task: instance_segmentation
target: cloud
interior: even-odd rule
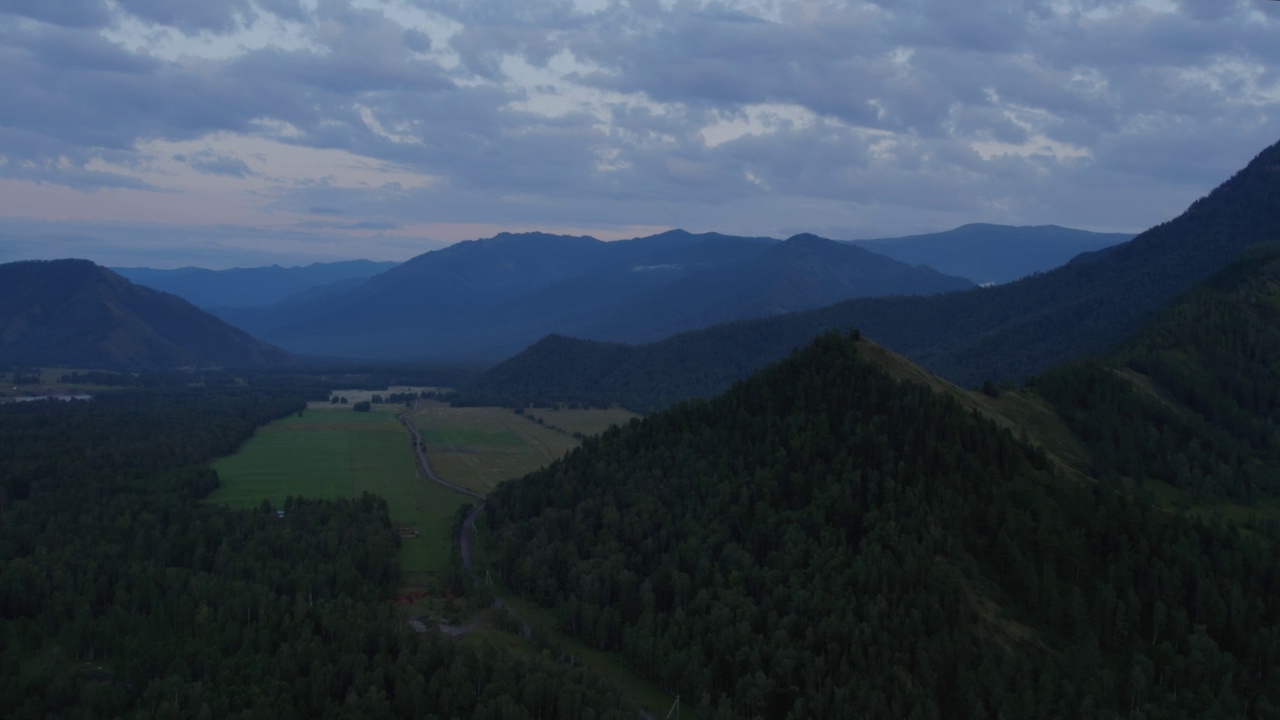
[[[37,2],[14,0],[0,9],[0,81],[7,93],[0,119],[0,178],[100,192],[216,193],[248,223],[271,220],[300,231],[347,233],[371,243],[370,233],[398,233],[422,224],[615,227],[665,225],[784,236],[814,226],[888,234],[978,221],[1045,223],[1131,231],[1168,218],[1275,139],[1280,88],[1280,3],[1122,0],[912,2],[689,0],[674,3],[567,0],[144,0]],[[35,212],[27,207],[0,201],[0,215]]]
[[[110,17],[105,0],[8,0],[0,9],[0,17],[6,14],[24,17],[47,23],[69,27],[96,28],[106,26]]]
[[[212,156],[205,158],[191,159],[190,166],[202,173],[240,177],[246,177],[254,174],[250,167],[243,161],[236,158],[220,156]]]
[[[242,25],[254,16],[254,5],[247,0],[114,0],[120,7],[140,20],[164,26],[172,27],[189,34],[201,31],[229,32]]]
[[[327,221],[308,221],[296,223],[295,226],[300,228],[319,229],[359,230],[378,231],[396,230],[404,226],[399,223],[370,220],[365,220],[352,223],[346,223]]]

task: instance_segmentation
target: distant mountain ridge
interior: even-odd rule
[[[515,403],[538,401],[616,402],[638,410],[653,410],[684,398],[709,396],[832,328],[858,328],[868,337],[956,383],[973,387],[984,380],[1021,379],[1069,360],[1111,350],[1180,295],[1232,262],[1245,248],[1273,241],[1280,231],[1280,145],[1273,145],[1177,218],[1146,231],[1129,242],[1102,250],[1054,270],[1000,286],[940,296],[854,299],[811,311],[710,327],[642,346],[620,349],[561,339],[539,343],[491,370],[462,396],[473,401]],[[556,358],[563,351],[577,354],[572,363]],[[576,367],[574,375],[556,368]]]
[[[288,353],[260,341],[175,296],[130,283],[127,279],[87,260],[24,261],[0,265],[0,363],[119,369],[166,368],[201,366],[251,367],[285,363],[293,358]]]
[[[1014,226],[972,223],[948,231],[901,237],[849,241],[857,245],[906,263],[927,265],[943,273],[968,278],[977,284],[1004,283],[1061,266],[1082,253],[1097,251],[1131,240],[1133,233],[1099,233],[1053,225],[1035,226]]]
[[[367,278],[395,267],[398,263],[355,260],[294,267],[273,266],[216,270],[193,267],[165,270],[140,267],[110,268],[116,273],[140,285],[177,295],[204,309],[228,307],[251,307],[275,304],[305,293],[313,293],[329,288],[333,290],[345,289]]]
[[[603,242],[590,237],[503,233],[488,239],[465,242],[420,255],[345,292],[326,295],[311,302],[262,308],[216,310],[221,317],[281,346],[300,353],[376,358],[413,358],[423,360],[497,360],[516,352],[547,333],[574,333],[605,340],[645,341],[720,322],[785,313],[868,294],[930,294],[970,288],[973,283],[925,268],[909,266],[860,248],[811,236],[798,236],[786,241],[675,231],[627,241]]]

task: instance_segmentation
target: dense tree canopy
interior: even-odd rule
[[[6,718],[353,718],[386,717],[440,718],[631,717],[614,691],[581,672],[550,662],[523,660],[468,643],[411,631],[390,601],[400,574],[385,500],[369,495],[331,502],[292,498],[281,508],[235,511],[198,502],[219,482],[206,461],[235,450],[260,424],[300,409],[313,388],[268,389],[259,385],[218,390],[186,388],[104,394],[89,402],[46,402],[0,405],[0,675],[0,705]]]
[[[563,629],[601,648],[619,650],[634,669],[697,704],[701,717],[805,718],[810,717],[1276,717],[1280,701],[1280,566],[1272,549],[1233,530],[1193,525],[1148,506],[1116,484],[1081,484],[1055,472],[1043,454],[947,397],[919,385],[897,381],[858,355],[855,341],[831,334],[712,401],[687,402],[601,437],[544,471],[499,487],[487,505],[499,548],[497,568],[510,587],[553,608]]]
[[[1105,359],[1072,364],[1048,372],[1034,380],[1035,391],[1047,398],[1073,431],[1092,449],[1094,474],[1115,473],[1139,480],[1156,479],[1187,490],[1197,497],[1251,501],[1280,495],[1280,249],[1271,246],[1251,253],[1166,310],[1156,321]]]

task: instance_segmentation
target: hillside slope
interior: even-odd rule
[[[1251,252],[1181,299],[1107,358],[1059,367],[1036,378],[1030,389],[1049,400],[1066,423],[1091,451],[1093,473],[1115,473],[1140,482],[1154,480],[1182,490],[1199,499],[1230,498],[1247,502],[1280,496],[1280,247],[1266,245]]]
[[[110,271],[85,260],[23,261],[0,265],[0,363],[98,368],[159,368],[201,366],[251,367],[289,362],[291,355],[264,343],[206,313],[180,298],[136,285]]]
[[[946,395],[889,376],[849,338],[829,334],[712,400],[683,403],[595,439],[546,470],[499,487],[486,505],[496,547],[495,578],[552,609],[563,629],[600,648],[618,651],[631,667],[694,704],[701,717],[1080,717],[1272,717],[1280,700],[1277,646],[1280,629],[1280,561],[1268,547],[1233,533],[1196,526],[1137,501],[1115,485],[1079,482],[1054,467],[1045,455]]]
[[[1231,263],[1247,247],[1274,241],[1280,227],[1280,147],[1264,149],[1249,165],[1173,220],[1154,227],[1131,240],[1050,272],[995,287],[937,296],[856,299],[815,310],[712,327],[632,349],[624,358],[613,350],[593,361],[591,346],[577,345],[575,366],[592,370],[576,378],[553,376],[555,362],[537,357],[538,375],[522,368],[530,357],[520,354],[499,365],[468,392],[487,401],[524,402],[549,395],[542,388],[576,388],[572,395],[549,398],[564,401],[608,401],[647,411],[683,398],[709,396],[829,329],[856,327],[870,337],[956,383],[972,387],[986,380],[1022,379],[1072,359],[1110,351],[1180,295]],[[546,347],[534,347],[529,353],[545,353]]]

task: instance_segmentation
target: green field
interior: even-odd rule
[[[420,537],[403,542],[400,559],[407,585],[429,584],[447,570],[452,543],[449,533],[456,508],[474,500],[419,478],[406,432],[395,418],[396,410],[390,406],[367,413],[354,413],[349,406],[314,405],[302,414],[263,426],[238,453],[214,463],[223,484],[208,500],[239,508],[258,507],[264,499],[280,507],[288,495],[324,498],[351,496],[367,490],[387,498],[393,522],[419,530]],[[435,470],[444,479],[486,493],[500,482],[542,467],[578,444],[567,432],[595,432],[633,416],[625,411],[543,411],[546,425],[501,408],[452,408],[441,403],[426,402],[410,417],[421,430]],[[504,594],[506,601],[525,620],[544,630],[553,641],[640,704],[661,715],[670,708],[673,698],[635,676],[612,654],[597,651],[557,631],[549,612]],[[517,654],[539,654],[532,641],[488,628],[491,609],[471,618],[480,622],[476,640],[489,641]],[[427,598],[413,612],[441,613],[441,599]],[[483,539],[476,547],[483,565]],[[681,717],[692,717],[687,707]]]
[[[449,560],[451,524],[457,507],[473,500],[418,477],[407,433],[392,411],[357,413],[347,407],[306,410],[301,417],[290,417],[264,426],[235,454],[214,463],[223,484],[208,500],[237,508],[258,507],[265,499],[280,508],[289,495],[316,498],[351,497],[367,491],[386,498],[393,523],[417,530],[419,537],[403,541],[400,560],[406,582],[420,583],[446,572]]]
[[[600,409],[557,409],[529,408],[522,413],[535,421],[541,420],[547,427],[560,430],[571,435],[577,433],[587,436],[599,434],[612,425],[625,425],[632,419],[640,416],[622,408]]]
[[[425,402],[411,417],[422,433],[434,470],[442,479],[481,493],[487,493],[503,481],[520,477],[563,456],[565,452],[577,446],[578,441],[567,434],[538,424],[509,410],[491,407],[469,408],[454,408],[441,403]]]

